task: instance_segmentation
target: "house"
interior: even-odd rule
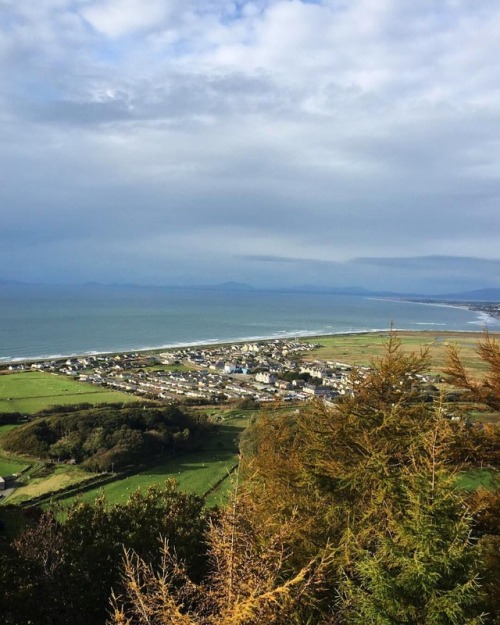
[[[277,379],[275,374],[268,371],[263,371],[265,372],[260,372],[256,374],[255,378],[257,382],[260,382],[264,384],[275,384],[276,380]]]

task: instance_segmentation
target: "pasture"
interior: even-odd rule
[[[231,482],[227,479],[231,470],[238,464],[238,440],[241,433],[248,426],[249,417],[246,411],[221,411],[221,424],[207,437],[203,449],[195,453],[183,454],[161,462],[138,473],[115,481],[102,487],[85,492],[77,496],[62,500],[63,503],[74,500],[78,497],[85,501],[94,501],[102,492],[111,503],[125,502],[133,491],[139,488],[143,490],[152,485],[162,483],[167,479],[175,478],[181,489],[201,496],[214,488],[209,498],[209,505],[222,502],[229,491]]]
[[[163,483],[167,479],[175,479],[179,484],[181,490],[194,493],[201,496],[223,479],[227,477],[230,471],[239,460],[236,453],[229,451],[207,451],[194,454],[187,454],[173,458],[137,474],[119,479],[102,487],[91,490],[70,498],[61,500],[63,504],[79,500],[92,502],[103,493],[110,503],[125,503],[131,494],[138,489],[144,490],[153,485]]]
[[[77,485],[79,481],[86,480],[94,474],[82,470],[75,466],[67,465],[60,465],[44,474],[43,470],[40,474],[35,473],[23,477],[23,481],[8,498],[8,504],[18,504],[33,498],[73,485]]]
[[[27,414],[32,414],[55,405],[67,405],[83,403],[97,404],[101,403],[126,402],[138,401],[135,397],[127,394],[109,390],[90,384],[76,381],[64,376],[43,372],[23,372],[0,375],[0,412],[19,412]]]
[[[422,349],[428,348],[432,364],[432,371],[439,372],[446,366],[448,348],[452,345],[456,345],[460,351],[460,356],[465,366],[474,372],[479,373],[485,369],[484,365],[479,359],[476,351],[478,342],[481,338],[481,333],[451,332],[410,332],[406,331],[397,333],[405,352],[417,352]],[[376,333],[310,337],[301,340],[308,343],[320,343],[322,347],[306,354],[304,360],[310,361],[319,360],[337,361],[353,365],[369,366],[374,358],[380,357],[383,353],[388,336],[388,332]]]
[[[64,504],[70,503],[78,499],[85,501],[93,501],[102,493],[112,503],[123,503],[129,498],[130,494],[140,488],[144,490],[153,484],[161,484],[167,479],[175,478],[181,489],[201,496],[214,489],[209,500],[209,506],[224,500],[230,487],[230,482],[224,484],[231,470],[238,464],[238,437],[248,424],[249,416],[243,411],[233,411],[221,411],[221,421],[217,428],[208,433],[202,450],[171,457],[130,475],[122,477],[118,475],[116,480],[103,486],[97,486],[78,495],[72,494],[60,501]],[[21,503],[35,497],[49,494],[59,489],[73,485],[78,488],[78,482],[88,479],[94,474],[82,471],[78,466],[62,464],[52,469],[25,477],[22,483],[8,499],[8,503]],[[26,461],[17,470],[27,465]]]
[[[27,466],[28,466],[29,462],[22,459],[16,458],[11,458],[10,456],[0,455],[0,476],[4,476],[11,475],[20,471]]]

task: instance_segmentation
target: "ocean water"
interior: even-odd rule
[[[279,292],[245,291],[237,292],[172,288],[102,287],[34,287],[3,285],[0,289],[0,362],[70,355],[133,350],[249,339],[359,332],[374,330],[387,330],[392,323],[397,329],[479,331],[487,325],[493,331],[500,330],[500,321],[463,308],[395,301],[357,296]]]

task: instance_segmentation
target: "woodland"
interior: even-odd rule
[[[121,469],[138,462],[144,461],[153,456],[170,454],[183,450],[187,451],[196,448],[203,431],[208,426],[194,419],[175,405],[159,406],[138,404],[129,405],[77,406],[69,410],[67,406],[40,412],[29,422],[9,432],[2,442],[4,449],[19,454],[61,461],[74,460],[84,469],[95,472]]]
[[[430,367],[428,352],[404,353],[396,335],[391,334],[382,357],[374,362],[369,374],[351,373],[354,392],[331,405],[314,401],[293,413],[270,409],[261,412],[242,437],[240,463],[230,501],[222,508],[207,510],[201,498],[180,492],[174,482],[134,494],[126,504],[110,505],[102,497],[93,504],[77,502],[63,512],[56,507],[29,510],[23,529],[12,539],[3,538],[0,553],[0,621],[6,625],[324,625],[474,625],[497,623],[500,604],[497,581],[500,577],[500,492],[496,479],[500,449],[498,422],[485,423],[470,414],[500,412],[500,344],[486,333],[478,344],[478,356],[484,364],[482,376],[471,376],[462,365],[458,350],[450,348],[446,374],[448,389],[454,388],[461,401],[446,401],[449,391],[431,399],[422,391],[421,377]],[[469,491],[460,486],[460,478],[471,470],[490,472],[493,486]],[[51,432],[63,431],[59,419],[52,416],[45,421]],[[52,454],[62,438],[50,438],[44,453]],[[153,432],[158,425],[154,419],[139,431]],[[104,420],[92,424],[93,429],[103,427]],[[27,439],[40,440],[32,431]]]

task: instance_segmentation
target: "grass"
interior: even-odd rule
[[[237,454],[231,451],[218,451],[211,450],[193,454],[186,454],[169,460],[154,467],[149,468],[143,472],[115,481],[100,488],[85,492],[83,494],[62,500],[64,504],[79,500],[92,502],[102,493],[110,503],[125,503],[130,495],[139,488],[143,490],[154,484],[161,484],[167,479],[172,478],[176,479],[181,490],[194,493],[201,496],[205,493],[219,481],[227,476],[232,467],[238,462]]]
[[[205,502],[206,507],[211,508],[217,506],[222,506],[227,503],[228,500],[231,493],[235,487],[236,482],[236,478],[235,473],[230,474],[224,481],[207,496]]]
[[[163,483],[166,479],[173,478],[177,480],[181,489],[201,496],[220,484],[211,495],[209,505],[223,502],[231,487],[230,481],[226,486],[225,482],[230,472],[238,463],[238,437],[248,424],[249,416],[243,411],[220,411],[225,417],[217,428],[207,437],[202,451],[180,455],[161,462],[136,474],[122,478],[103,486],[60,500],[64,504],[69,504],[79,499],[92,502],[102,493],[110,503],[124,503],[129,498],[130,494],[140,488],[144,490],[151,485]],[[32,477],[26,485],[18,489],[9,499],[9,503],[19,503],[33,497],[50,492],[87,478],[92,475],[82,471],[77,466],[61,465],[44,478]]]
[[[26,477],[24,483],[14,491],[8,499],[8,504],[18,504],[38,496],[46,494],[71,485],[75,484],[92,476],[93,474],[82,470],[75,466],[67,465],[58,465],[49,474],[41,477]]]
[[[11,475],[20,471],[27,466],[30,463],[21,459],[13,458],[8,456],[0,455],[0,476],[4,476]]]
[[[467,417],[473,421],[479,421],[482,423],[487,423],[496,424],[500,421],[498,412],[493,411],[489,409],[483,410],[472,410],[467,413]]]
[[[407,352],[418,351],[423,348],[429,348],[433,371],[439,371],[446,366],[447,348],[451,345],[456,345],[460,350],[460,356],[465,366],[473,372],[480,373],[485,367],[476,354],[477,344],[480,339],[479,333],[451,332],[398,332],[397,335],[402,343],[403,350]],[[322,347],[305,355],[305,360],[331,360],[356,365],[369,365],[373,359],[381,356],[388,337],[388,332],[308,338],[302,340],[308,343],[320,343]]]
[[[76,381],[63,376],[42,372],[24,372],[0,375],[0,412],[18,412],[32,414],[54,405],[67,405],[87,402],[93,404],[119,402],[129,402],[138,401],[136,397],[127,394],[109,390],[104,390],[91,384]]]
[[[8,424],[4,425],[0,425],[0,439],[5,434],[19,426],[21,424]]]
[[[144,489],[151,485],[161,483],[166,479],[171,478],[176,479],[181,489],[202,496],[220,481],[228,477],[230,471],[238,462],[238,437],[247,425],[249,417],[241,411],[221,411],[230,413],[222,423],[210,436],[206,442],[202,451],[177,457],[160,464],[143,472],[109,484],[100,489],[83,493],[82,498],[88,501],[93,501],[102,491],[110,502],[115,503],[126,501],[131,493],[139,488]],[[213,493],[212,506],[217,501],[223,501],[225,490],[222,486]]]

